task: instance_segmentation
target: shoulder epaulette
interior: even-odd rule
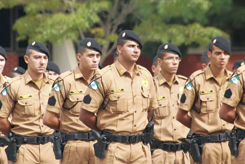
[[[186,80],[187,80],[187,77],[186,77],[182,75],[177,75],[179,79],[180,78]]]
[[[146,71],[146,72],[150,73],[148,69],[140,65],[137,65],[139,69]]]
[[[61,77],[59,78],[63,79],[69,75],[72,74],[73,70],[69,70],[69,71],[64,72],[58,76]]]
[[[19,76],[16,77],[12,78],[10,78],[9,80],[5,81],[10,85],[19,80],[23,78],[23,75]]]
[[[105,74],[107,72],[112,69],[112,65],[109,65],[100,70],[97,70],[97,74],[101,75],[101,76]]]
[[[188,78],[192,80],[193,79],[199,75],[204,73],[205,72],[201,69],[199,70],[198,70],[191,74],[192,75]]]

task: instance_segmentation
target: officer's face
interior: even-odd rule
[[[223,50],[218,47],[217,47],[213,45],[213,49],[212,52],[208,51],[208,56],[210,59],[211,66],[216,68],[221,69],[225,68],[229,60],[230,56],[230,55]]]
[[[83,54],[78,53],[77,56],[78,61],[79,63],[79,67],[81,70],[84,69],[89,71],[93,71],[97,69],[98,69],[98,67],[100,60],[101,56],[99,52],[92,50],[88,49],[87,48]]]
[[[122,46],[119,45],[117,48],[118,53],[120,54],[118,59],[120,60],[118,61],[125,62],[136,62],[138,59],[141,53],[141,51],[140,47],[138,43],[134,41],[126,41],[124,45]]]
[[[54,77],[55,78],[56,78],[60,75],[55,72],[50,70],[46,73],[49,75]]]
[[[47,64],[48,62],[48,58],[46,54],[38,52],[39,51],[32,50],[30,55],[26,55],[24,56],[25,62],[26,62],[28,66],[28,70],[34,73],[42,74],[43,73],[46,71]]]
[[[169,74],[171,75],[176,74],[178,69],[179,63],[181,60],[177,54],[174,54],[172,53],[167,52],[164,54],[162,59],[158,58],[157,60],[159,65],[160,65],[162,74]]]
[[[1,55],[0,56],[0,73],[2,74],[6,61],[4,57]]]

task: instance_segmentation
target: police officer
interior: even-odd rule
[[[6,150],[10,161],[16,161],[17,164],[42,163],[48,164],[48,163],[52,164],[56,162],[51,141],[52,141],[52,136],[53,130],[42,124],[43,116],[46,108],[51,87],[53,83],[53,79],[50,79],[45,73],[50,53],[46,46],[39,42],[33,42],[28,45],[24,59],[27,64],[28,68],[25,74],[19,77],[14,78],[7,83],[1,93],[0,104],[1,109],[0,112],[0,131],[7,136],[10,134],[11,143]],[[11,124],[8,120],[9,114],[12,114],[12,119]]]
[[[93,138],[91,133],[91,129],[82,123],[79,119],[79,115],[82,101],[86,90],[89,84],[91,79],[98,68],[102,51],[100,46],[94,39],[90,38],[85,38],[80,42],[78,51],[77,55],[78,65],[74,70],[68,71],[61,74],[54,86],[49,100],[48,107],[43,120],[45,125],[55,129],[59,130],[64,133],[62,138],[66,140],[62,142],[67,142],[64,149],[63,156],[61,163],[83,164],[94,164],[96,160],[94,153],[93,144],[95,143],[95,139]]]
[[[184,92],[181,97],[180,102],[179,110],[177,114],[177,120],[192,130],[194,134],[193,141],[193,149],[197,148],[196,143],[198,144],[198,149],[195,150],[196,155],[192,156],[195,162],[210,163],[216,163],[231,164],[231,154],[228,145],[228,138],[225,132],[231,130],[233,125],[228,123],[224,121],[219,118],[219,111],[224,93],[230,77],[232,73],[225,69],[231,54],[231,50],[230,43],[224,38],[219,36],[211,39],[209,46],[208,56],[210,59],[210,64],[203,70],[199,70],[193,73],[190,77],[185,87]],[[201,159],[197,158],[201,153]],[[189,117],[188,112],[191,112]]]
[[[60,71],[59,66],[55,63],[51,61],[48,61],[47,70],[48,75],[53,76],[55,79],[60,75]]]
[[[1,45],[0,48],[0,90],[2,90],[3,86],[3,85],[7,80],[8,79],[4,76],[2,74],[7,58],[7,54],[3,47]],[[4,140],[4,136],[1,132],[0,130],[0,164],[7,164],[8,162],[7,157],[5,151],[5,147],[4,147],[7,143],[3,141],[5,141],[7,140]]]
[[[117,49],[119,56],[117,61],[113,64],[104,68],[100,72],[90,84],[86,92],[81,106],[80,119],[83,122],[92,129],[99,131],[101,131],[101,140],[96,134],[98,142],[97,147],[95,144],[95,154],[98,158],[98,162],[106,164],[111,163],[151,163],[151,156],[149,144],[148,144],[152,134],[146,133],[147,132],[151,131],[152,124],[147,125],[148,121],[147,117],[151,119],[152,110],[157,108],[157,104],[153,86],[152,76],[146,68],[135,64],[140,56],[142,45],[141,41],[138,35],[132,31],[128,30],[124,30],[119,34],[117,42]],[[147,128],[145,134],[143,132],[146,126]],[[102,150],[105,150],[105,154],[101,154]]]
[[[236,72],[232,77],[230,80],[225,92],[223,100],[223,103],[220,110],[220,118],[224,120],[231,123],[234,123],[234,127],[231,133],[231,138],[234,137],[234,143],[230,142],[229,144],[231,151],[235,157],[233,160],[233,164],[239,164],[244,163],[244,159],[245,151],[244,147],[245,145],[245,139],[244,141],[245,135],[245,115],[244,108],[245,100],[244,87],[245,67],[244,65],[240,67],[239,67]]]
[[[153,73],[153,75],[154,77],[158,75],[161,70],[161,68],[158,63],[157,61],[158,55],[157,55],[153,58],[152,67],[151,65],[151,70]]]
[[[10,75],[10,77],[13,78],[13,77],[17,77],[24,74],[25,73],[25,69],[21,67],[15,67],[11,70]]]
[[[206,68],[208,65],[210,61],[210,60],[208,56],[208,52],[206,49],[206,52],[205,50],[201,56],[201,59],[202,69]]]
[[[189,164],[190,162],[189,154],[186,152],[182,152],[185,147],[183,143],[189,131],[189,129],[176,120],[176,116],[178,109],[178,100],[183,91],[185,83],[187,79],[186,77],[180,75],[176,75],[178,68],[182,55],[178,48],[174,45],[170,43],[166,43],[161,45],[160,45],[157,52],[158,56],[157,60],[160,67],[161,71],[158,76],[154,79],[155,85],[155,89],[159,106],[154,112],[154,118],[153,116],[154,124],[154,135],[153,148],[155,148],[152,155],[152,160],[153,164],[165,163],[174,164]]]
[[[234,62],[232,69],[233,72],[235,72],[239,67],[244,65],[245,63],[245,61],[243,60],[238,60]]]

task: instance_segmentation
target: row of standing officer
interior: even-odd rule
[[[209,56],[211,64],[206,69],[193,73],[185,86],[186,78],[176,74],[181,57],[181,53],[176,46],[169,43],[161,45],[158,50],[158,62],[161,68],[161,73],[152,81],[151,74],[144,68],[135,64],[140,55],[142,44],[138,35],[131,31],[125,30],[119,34],[117,43],[118,61],[100,71],[95,71],[98,66],[101,53],[101,48],[95,40],[88,38],[83,40],[79,46],[79,51],[77,55],[78,65],[74,70],[65,72],[55,81],[44,73],[49,55],[47,48],[39,42],[33,42],[27,48],[27,52],[24,58],[28,66],[27,72],[21,77],[8,81],[2,91],[0,118],[1,125],[0,130],[7,136],[11,130],[12,137],[19,145],[16,163],[55,163],[55,158],[52,152],[53,131],[46,126],[62,131],[62,137],[66,142],[61,163],[91,163],[95,162],[104,163],[190,163],[188,153],[184,152],[185,144],[182,144],[188,132],[175,118],[178,108],[177,120],[192,130],[197,140],[201,137],[205,142],[202,148],[202,162],[218,163],[218,159],[225,163],[230,163],[231,159],[228,149],[227,137],[223,137],[226,130],[231,130],[231,126],[220,119],[218,114],[225,88],[229,78],[230,74],[225,68],[230,54],[230,46],[226,39],[219,37],[213,38],[210,42]],[[155,123],[154,132],[154,141],[156,148],[151,157],[148,136],[151,127],[147,130],[148,120],[153,118]],[[101,135],[97,136],[98,143],[94,147],[102,151],[100,146],[104,146],[105,151],[101,158],[94,158],[94,152],[93,146],[95,142],[91,129],[99,131]],[[13,117],[11,123],[7,119],[11,113]],[[53,88],[49,96],[51,84]],[[99,150],[96,155],[102,155]],[[210,141],[209,136],[215,139]]]

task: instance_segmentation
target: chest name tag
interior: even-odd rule
[[[70,95],[76,94],[80,94],[84,92],[81,90],[71,90],[70,93]]]
[[[118,88],[114,89],[111,89],[110,92],[113,93],[118,93],[126,91],[123,89],[125,88]]]
[[[164,96],[161,96],[157,97],[158,102],[160,100],[166,99],[166,97]]]
[[[213,93],[213,90],[202,90],[204,91],[200,91],[201,96],[202,95],[209,94]]]
[[[21,95],[19,96],[19,100],[31,98],[34,97],[30,94],[28,95]]]

